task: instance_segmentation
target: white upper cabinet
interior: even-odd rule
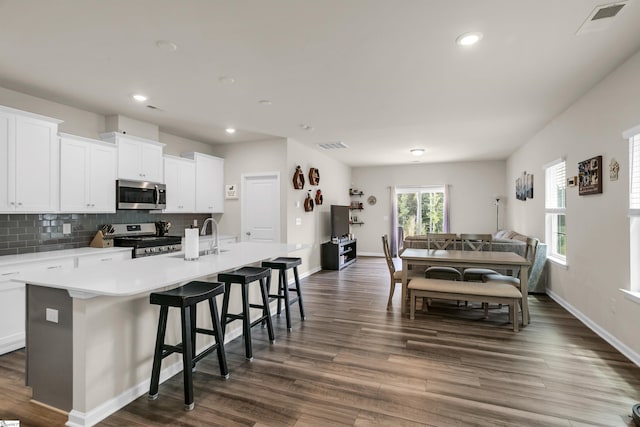
[[[100,134],[100,138],[105,141],[111,142],[116,144],[118,148],[117,175],[118,179],[122,179],[138,181],[147,181],[159,183],[163,182],[163,148],[165,144],[141,138],[114,132]]]
[[[224,159],[217,157],[194,152],[189,153],[183,153],[181,156],[194,160],[196,164],[196,181],[195,185],[196,193],[196,212],[209,213],[224,213]]]
[[[115,188],[117,161],[117,151],[114,144],[66,134],[60,134],[61,165],[60,176],[60,212],[115,212]]]
[[[59,144],[57,136],[58,125],[62,121],[5,107],[0,107],[0,212],[54,212],[58,210],[59,192]]]
[[[163,212],[170,213],[191,213],[195,212],[196,180],[196,166],[194,161],[187,159],[164,155],[164,182],[166,185],[166,207]]]

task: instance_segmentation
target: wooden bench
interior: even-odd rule
[[[423,278],[412,278],[408,284],[408,288],[410,293],[410,319],[415,319],[415,312],[416,298],[420,297],[425,298],[433,298],[451,300],[478,301],[477,302],[500,304],[508,305],[510,316],[514,331],[518,332],[518,301],[522,299],[522,294],[517,288],[510,284],[502,283],[490,283],[470,282]]]

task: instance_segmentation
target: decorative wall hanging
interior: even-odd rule
[[[576,186],[578,181],[578,177],[576,176],[571,177],[567,178],[567,186],[570,187],[574,187]]]
[[[619,164],[616,160],[612,158],[609,167],[609,173],[610,181],[614,181],[618,180],[619,168]]]
[[[323,196],[320,189],[319,188],[316,192],[315,199],[315,204],[318,205],[322,205],[323,203]]]
[[[294,189],[303,189],[305,183],[304,174],[302,170],[300,165],[297,165],[294,174],[293,179],[293,183]]]
[[[525,170],[520,178],[516,178],[516,199],[524,201],[528,199],[526,198],[532,199],[534,194],[533,190],[533,186],[534,178],[533,174],[527,174]]]
[[[312,198],[311,197],[311,193],[310,195],[311,190],[307,190],[310,192],[308,192],[304,202],[304,206],[305,212],[309,212],[313,211],[314,207],[314,202]]]
[[[238,196],[237,187],[234,183],[230,185],[225,185],[225,199],[238,199]]]
[[[310,168],[309,173],[309,181],[310,185],[318,185],[320,181],[320,174],[318,169],[314,168]]]
[[[586,195],[602,193],[602,156],[597,156],[578,163],[578,177],[579,195]]]
[[[377,202],[377,200],[375,196],[372,195],[368,197],[367,201],[369,204],[370,205],[375,205]]]

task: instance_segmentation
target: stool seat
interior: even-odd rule
[[[265,267],[251,267],[247,266],[228,272],[218,274],[218,280],[224,282],[225,290],[221,319],[222,334],[225,335],[227,324],[237,320],[242,321],[243,327],[243,335],[245,343],[245,356],[247,360],[253,360],[251,340],[251,328],[258,324],[266,324],[270,342],[273,344],[275,340],[270,313],[268,291],[271,280],[271,268]],[[231,292],[231,284],[240,285],[240,289],[242,298],[242,311],[239,313],[229,313],[229,300]],[[248,286],[254,282],[258,282],[262,304],[253,304],[249,302],[249,293]],[[262,313],[257,320],[251,321],[250,308],[261,309]]]
[[[225,287],[224,283],[194,281],[180,287],[162,292],[155,292],[150,294],[150,304],[160,305],[160,312],[149,393],[149,399],[154,400],[158,397],[159,383],[162,359],[174,353],[181,353],[183,361],[184,406],[187,411],[194,408],[192,373],[195,369],[196,363],[217,349],[218,360],[221,376],[226,379],[229,375],[224,348],[223,334],[214,297],[225,292]],[[169,307],[180,308],[181,332],[182,341],[178,344],[172,345],[164,343],[167,326]],[[196,311],[198,302],[208,301],[211,319],[212,329],[199,328],[196,324],[197,318]],[[216,342],[196,355],[196,334],[203,334],[213,336]]]
[[[269,267],[273,269],[289,269],[294,267],[300,265],[302,261],[301,258],[283,257],[279,257],[268,261],[263,261],[262,264],[263,267]]]
[[[224,284],[207,282],[194,281],[183,286],[169,290],[150,294],[150,303],[157,305],[165,305],[175,307],[186,307],[208,299],[224,293]]]
[[[246,266],[232,271],[231,272],[221,273],[218,274],[218,280],[222,282],[236,283],[243,284],[247,284],[264,278],[270,275],[271,273],[269,268],[257,267],[250,267]]]
[[[295,257],[279,257],[274,259],[262,262],[262,267],[268,267],[279,271],[278,284],[277,293],[267,295],[270,301],[277,300],[277,313],[279,317],[283,304],[285,310],[287,330],[291,332],[292,330],[290,306],[297,302],[299,307],[301,320],[304,321],[305,317],[299,277],[297,268],[302,262],[301,258]],[[293,269],[295,286],[290,288],[288,283],[287,272],[288,269]],[[290,297],[289,291],[295,291],[295,297]]]

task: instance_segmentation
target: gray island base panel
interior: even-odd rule
[[[308,246],[288,244],[242,242],[225,246],[229,250],[218,255],[201,256],[198,261],[185,261],[181,255],[166,255],[122,261],[115,266],[93,266],[67,271],[35,273],[21,277],[27,284],[27,382],[33,389],[33,399],[70,413],[67,427],[94,425],[115,411],[148,392],[159,312],[158,307],[149,304],[149,293],[175,287],[196,279],[215,281],[217,273],[279,256],[307,256]],[[164,360],[160,380],[164,381],[182,370],[180,354],[174,354]],[[178,313],[171,311],[165,341],[181,342]],[[229,341],[242,334],[240,325],[233,328],[229,326],[224,341]],[[240,311],[241,301],[239,293],[231,296],[229,311]],[[211,326],[205,310],[198,310],[198,325]],[[46,320],[47,309],[57,310],[58,323]],[[206,337],[197,341],[201,350],[212,343],[212,338]],[[250,298],[257,301],[258,291],[252,289]],[[220,308],[222,301],[220,297],[217,302]]]

